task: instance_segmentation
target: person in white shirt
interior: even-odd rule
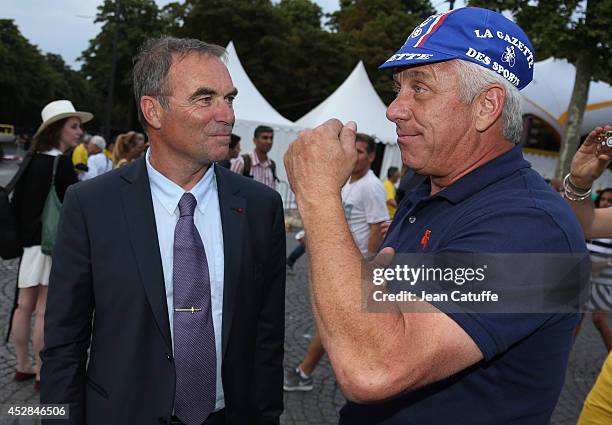
[[[105,155],[104,150],[106,147],[106,141],[102,136],[96,135],[90,139],[91,150],[87,164],[88,170],[80,175],[80,180],[88,180],[112,170],[113,164],[111,160]]]
[[[383,185],[370,168],[376,156],[375,151],[375,142],[372,137],[362,133],[356,133],[356,145],[358,156],[353,172],[349,180],[344,186],[341,193],[342,203],[352,236],[364,257],[370,253],[374,253],[382,241],[381,224],[390,219],[386,203],[386,193]]]

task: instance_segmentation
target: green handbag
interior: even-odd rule
[[[42,254],[51,255],[55,241],[58,224],[60,216],[60,212],[62,204],[55,189],[55,179],[59,157],[61,156],[57,155],[54,160],[51,185],[45,202],[41,217],[42,224],[41,245]]]

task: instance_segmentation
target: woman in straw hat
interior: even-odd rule
[[[55,178],[55,189],[61,202],[68,186],[78,181],[70,158],[61,154],[77,144],[83,134],[81,124],[94,118],[91,113],[77,111],[69,100],[57,100],[46,105],[41,112],[42,122],[36,133],[30,150],[33,156],[27,169],[16,186],[13,200],[19,228],[21,243],[24,249],[20,264],[18,278],[18,305],[13,317],[12,328],[12,338],[15,345],[17,360],[17,369],[13,379],[20,381],[36,377],[35,388],[39,387],[39,377],[41,361],[39,355],[43,345],[43,327],[49,277],[51,266],[51,257],[44,254],[41,249],[42,222],[41,217],[44,205],[51,186],[55,158],[58,157]],[[36,368],[31,367],[28,351],[32,313],[36,313],[33,335],[33,348],[36,359]]]

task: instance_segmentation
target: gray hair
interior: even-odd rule
[[[523,123],[520,103],[521,99],[519,91],[513,84],[498,74],[473,62],[461,60],[454,60],[453,63],[457,72],[459,80],[459,88],[461,100],[466,103],[470,103],[489,86],[495,84],[500,84],[505,88],[506,96],[502,113],[503,128],[502,132],[505,139],[515,144],[520,144],[523,127]]]
[[[178,38],[167,36],[163,36],[146,40],[134,60],[133,79],[133,86],[140,124],[146,129],[147,125],[140,106],[140,99],[144,96],[150,96],[156,98],[164,109],[168,110],[170,105],[168,99],[171,94],[167,84],[167,77],[174,59],[178,57],[179,60],[189,54],[195,54],[210,55],[224,60],[227,52],[223,47],[201,41],[196,39]]]

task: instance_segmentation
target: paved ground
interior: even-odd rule
[[[571,357],[564,388],[552,421],[552,425],[575,425],[583,401],[598,373],[605,356],[603,345],[588,316],[584,320],[583,329],[577,340]],[[282,425],[324,425],[337,423],[338,411],[344,403],[344,399],[337,386],[326,356],[314,374],[316,388],[310,393],[285,393],[286,410],[281,419]],[[286,347],[285,363],[287,367],[296,365],[305,353],[309,339],[314,330],[308,293],[307,270],[306,256],[301,258],[295,265],[295,275],[289,275],[287,281],[286,314]],[[31,382],[17,383],[12,380],[15,367],[14,351],[11,345],[0,343],[0,404],[15,403],[37,403],[39,397],[33,390]],[[17,261],[0,261],[0,336],[4,339],[8,321],[8,317],[13,301]],[[0,163],[0,185],[5,185],[16,166]],[[23,425],[36,423],[28,420],[15,421],[0,415],[0,424]],[[292,234],[288,234],[288,253],[296,244]]]

